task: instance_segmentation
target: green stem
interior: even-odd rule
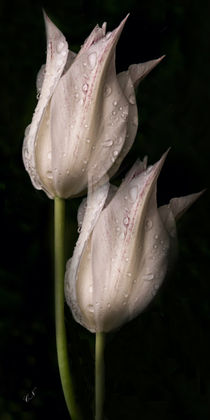
[[[81,420],[80,412],[75,399],[72,378],[68,358],[67,341],[64,316],[64,285],[65,263],[64,237],[65,227],[65,200],[55,196],[54,205],[54,223],[55,241],[54,246],[55,268],[55,313],[56,335],[56,340],[58,363],[61,381],[65,399],[68,409],[70,415],[73,420]]]
[[[99,332],[100,333],[96,333],[95,352],[95,420],[102,420],[103,418],[103,405],[104,401],[105,379],[104,357],[105,337],[105,333]]]

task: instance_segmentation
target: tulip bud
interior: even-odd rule
[[[82,208],[79,213],[80,224],[84,213],[81,232],[72,259],[68,262],[65,278],[65,291],[66,299],[76,321],[92,332],[108,332],[137,316],[150,302],[157,292],[168,271],[176,250],[177,241],[176,234],[176,221],[195,200],[199,197],[200,193],[172,199],[167,206],[157,207],[156,196],[156,189],[157,179],[165,158],[166,154],[157,163],[147,168],[146,160],[136,162],[110,201],[108,197],[108,185],[104,185],[87,198],[85,214]]]
[[[132,145],[136,134],[138,123],[138,116],[134,89],[150,70],[158,64],[162,58],[145,63],[130,66],[127,72],[116,75],[115,64],[115,53],[116,45],[126,20],[126,17],[117,28],[111,32],[106,33],[106,23],[101,28],[96,26],[87,39],[77,55],[69,50],[64,36],[45,14],[47,38],[47,57],[46,66],[42,66],[37,78],[38,102],[33,116],[31,125],[26,130],[23,148],[23,158],[25,167],[35,188],[44,190],[51,199],[56,196],[66,198],[80,194],[90,185],[101,184],[114,174]]]

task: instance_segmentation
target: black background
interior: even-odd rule
[[[139,116],[140,120],[138,134],[134,146],[122,165],[121,178],[136,158],[148,154],[150,163],[156,162],[168,147],[172,147],[158,182],[158,200],[160,204],[166,203],[171,197],[196,192],[209,186],[210,114],[210,5],[209,1],[125,0],[118,1],[108,0],[74,0],[44,1],[40,3],[21,1],[0,1],[1,21],[0,27],[1,65],[0,103],[1,108],[0,145],[1,246],[0,287],[0,420],[40,420],[53,417],[64,420],[69,418],[64,402],[57,369],[54,330],[53,275],[53,203],[45,194],[34,189],[23,166],[21,152],[25,126],[30,123],[36,100],[35,81],[38,70],[45,61],[45,32],[41,7],[45,8],[50,17],[66,36],[71,49],[77,51],[95,24],[108,21],[108,31],[117,26],[126,14],[131,12],[117,47],[117,71],[126,70],[129,64],[141,62],[166,54],[166,58],[141,84],[138,91]],[[116,332],[108,335],[106,349],[106,392],[105,413],[107,419],[138,420],[174,420],[178,418],[206,420],[210,418],[210,327],[209,246],[210,222],[209,189],[179,222],[179,257],[172,276],[166,280],[161,292],[143,314]],[[66,307],[66,317],[72,366],[77,382],[77,392],[86,420],[93,419],[94,375],[94,336],[75,323]],[[77,235],[76,216],[79,198],[67,203],[68,220],[67,224],[68,258],[71,254]],[[36,386],[36,397],[28,403],[23,398]]]

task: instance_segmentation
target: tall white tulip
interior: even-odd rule
[[[172,199],[168,205],[157,208],[156,195],[157,178],[159,174],[165,158],[166,154],[157,163],[147,168],[146,161],[137,161],[120,186],[113,198],[108,196],[109,184],[105,185],[96,191],[88,198],[81,231],[72,259],[68,262],[65,280],[65,293],[67,302],[76,320],[92,332],[107,332],[112,330],[138,315],[149,303],[156,294],[167,272],[176,252],[176,221],[195,200],[199,197],[200,193]],[[84,204],[79,212],[80,224],[84,208]]]
[[[84,191],[88,185],[106,181],[117,169],[132,145],[136,134],[138,123],[138,116],[135,95],[135,87],[162,58],[141,64],[131,65],[127,71],[116,75],[115,64],[115,53],[116,45],[126,20],[126,17],[115,30],[106,33],[106,22],[101,28],[97,25],[93,30],[77,55],[68,49],[68,45],[63,35],[45,14],[45,20],[47,36],[47,55],[46,66],[42,66],[37,78],[38,102],[32,120],[31,125],[27,127],[23,147],[23,161],[35,188],[44,190],[51,199],[57,196],[61,198],[66,198],[77,195]]]

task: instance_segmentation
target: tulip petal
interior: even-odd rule
[[[142,63],[130,65],[128,70],[132,81],[135,88],[137,88],[139,83],[149,74],[151,70],[155,67],[162,61],[165,56],[166,55],[164,55],[159,58]]]
[[[80,323],[84,326],[92,324],[92,296],[91,291],[92,279],[92,275],[89,263],[88,254],[89,250],[88,245],[92,231],[97,221],[106,201],[109,189],[109,185],[108,183],[93,191],[88,196],[86,210],[83,221],[81,232],[74,251],[73,256],[67,263],[65,278],[65,295],[67,303],[71,307],[72,313],[76,321]],[[88,313],[91,316],[87,319],[81,308],[83,307],[83,300],[87,298],[85,302],[85,309],[89,308]],[[80,281],[81,275],[84,279],[85,274],[85,283]],[[85,266],[82,264],[82,260],[86,262]]]
[[[169,205],[174,216],[176,220],[180,220],[179,219],[189,208],[204,192],[205,190],[199,191],[201,192],[196,193],[181,197],[171,199],[169,203]]]
[[[96,331],[107,331],[117,327],[126,320],[130,319],[131,313],[137,313],[151,298],[148,282],[143,286],[143,278],[148,272],[146,253],[150,251],[153,244],[152,239],[155,233],[162,234],[161,238],[166,244],[168,236],[160,219],[154,199],[156,188],[156,181],[165,158],[166,153],[159,162],[142,172],[142,163],[135,165],[123,182],[111,202],[103,211],[93,231],[90,247],[90,252],[92,263],[93,288],[94,292],[93,301],[96,327]],[[158,270],[162,257],[162,253],[158,261],[155,261],[153,270]],[[136,296],[140,295],[138,300],[131,296]],[[150,233],[150,224],[154,227]],[[138,280],[139,272],[141,276]]]
[[[61,78],[52,99],[51,118],[51,126],[53,149],[53,166],[61,168],[64,173],[71,168],[71,172],[64,183],[59,184],[59,174],[54,174],[54,181],[58,195],[65,197],[75,195],[86,188],[87,183],[96,183],[105,175],[116,159],[122,148],[125,140],[128,110],[128,102],[121,89],[116,76],[114,57],[116,44],[125,23],[125,18],[117,29],[106,35],[101,37],[102,33],[97,41],[95,31],[85,43],[70,68]],[[66,157],[60,155],[60,144],[57,139],[62,139],[62,150]],[[116,101],[120,104],[117,108],[112,103]],[[72,91],[71,98],[68,93]]]
[[[47,59],[43,83],[41,88],[39,100],[33,116],[31,125],[24,140],[23,149],[23,159],[25,167],[31,178],[33,185],[38,189],[44,189],[51,198],[52,194],[46,191],[42,181],[39,176],[36,168],[35,149],[36,143],[36,139],[39,128],[47,106],[65,66],[68,53],[68,46],[63,35],[44,13],[47,35]]]

